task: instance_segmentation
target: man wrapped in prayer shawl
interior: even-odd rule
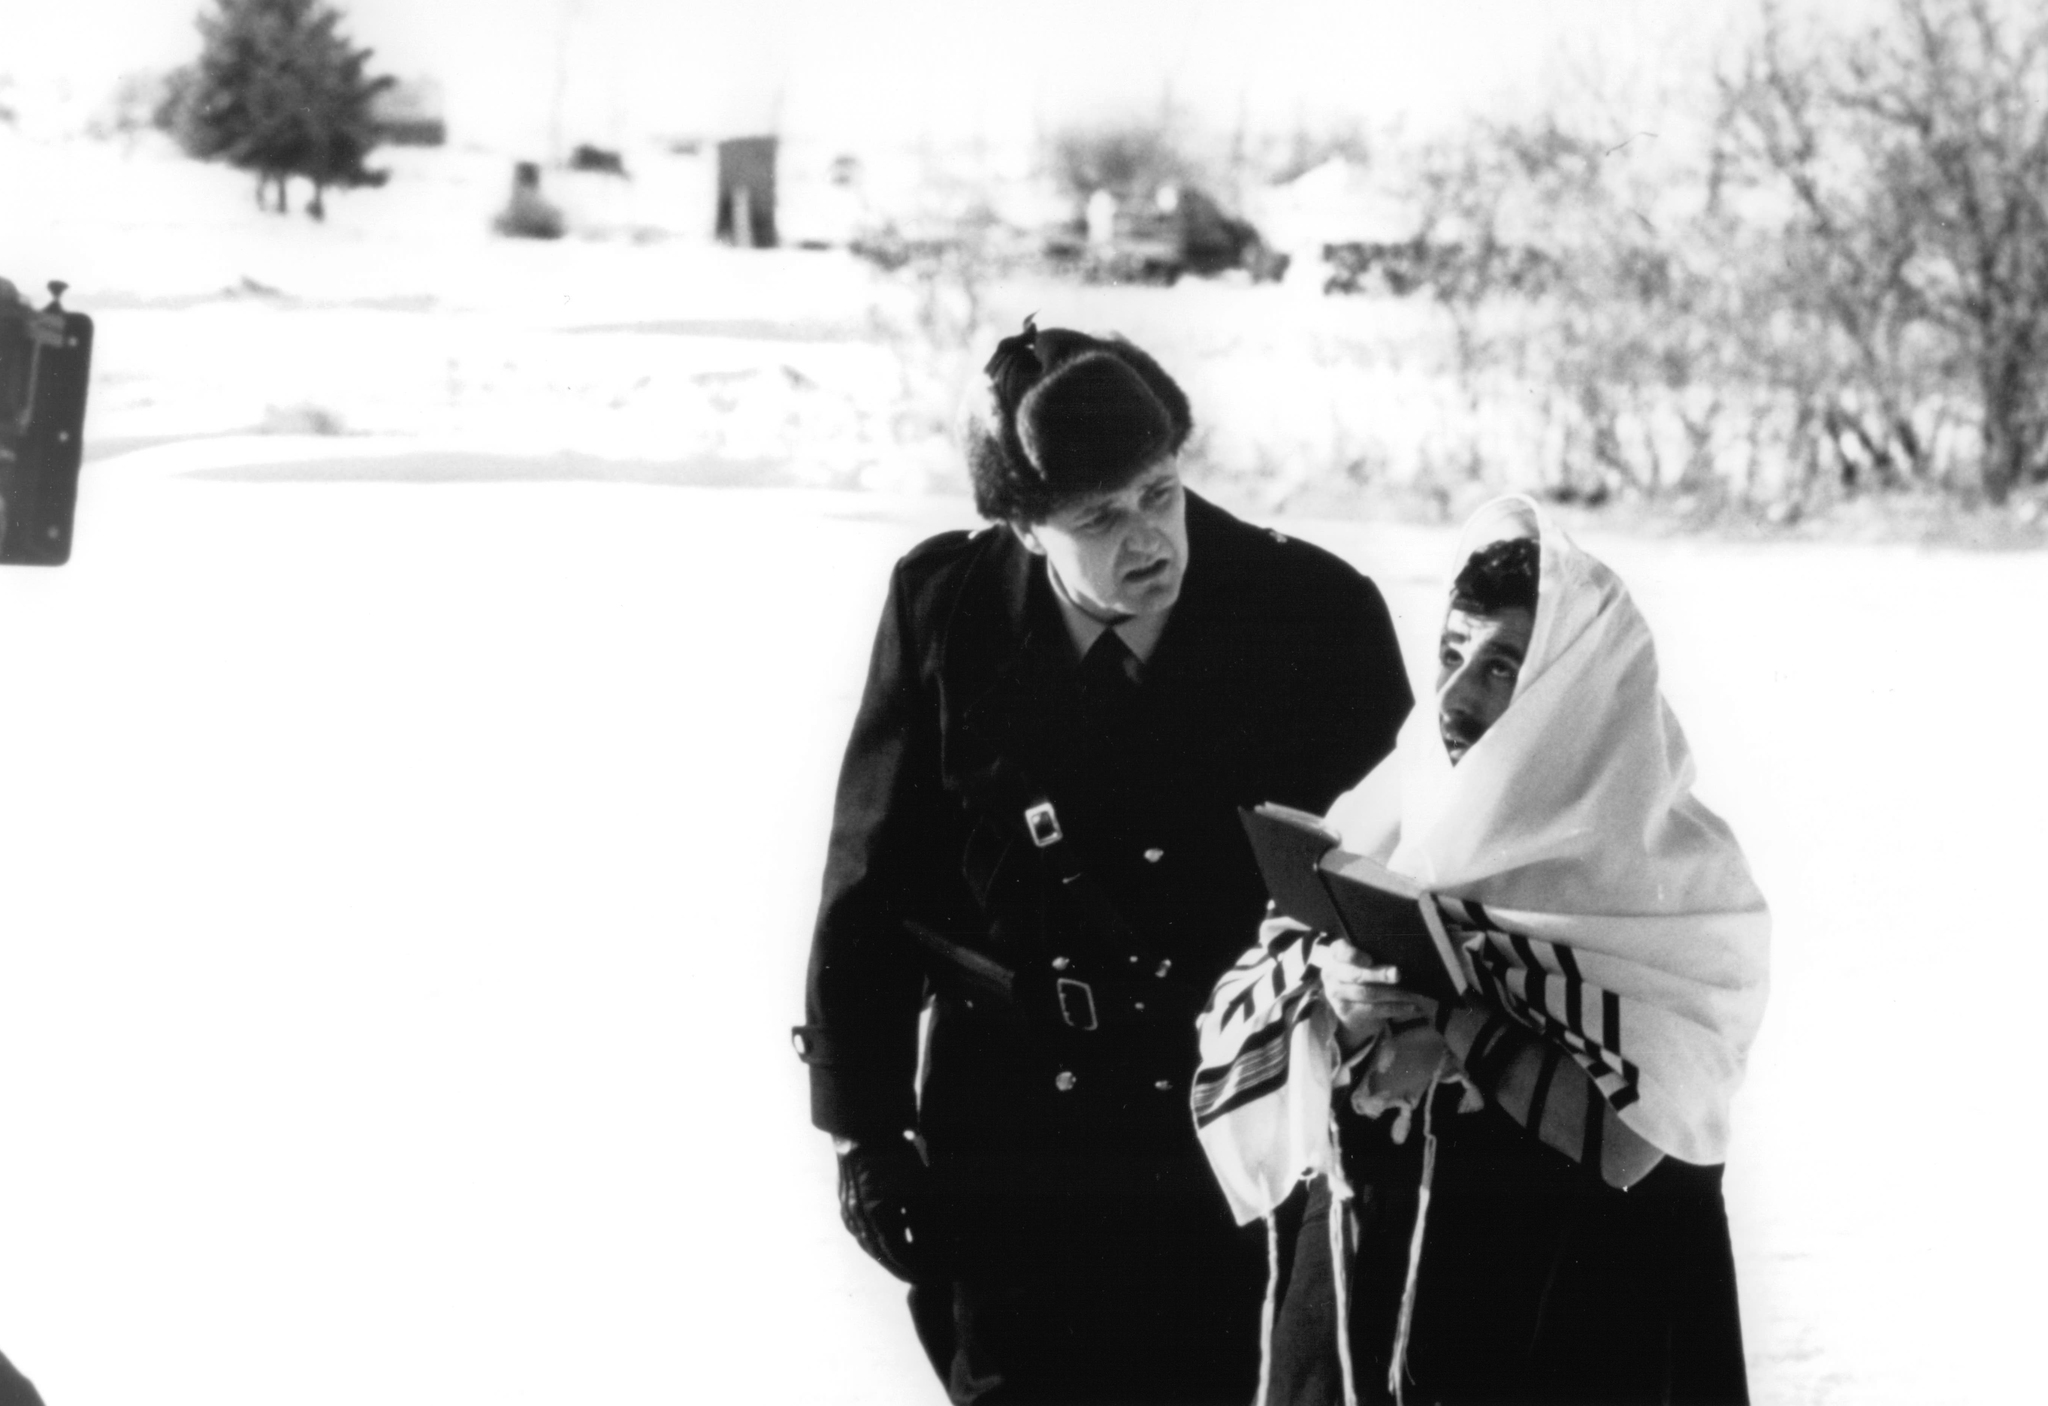
[[[1393,757],[1330,812],[1349,849],[1375,855],[1431,892],[1472,983],[1463,1003],[1443,1006],[1408,993],[1364,951],[1278,918],[1218,988],[1201,1020],[1202,1064],[1192,1095],[1200,1139],[1240,1222],[1267,1217],[1273,1254],[1261,1406],[1365,1402],[1499,1403],[1746,1402],[1734,1269],[1720,1187],[1730,1107],[1765,1001],[1769,914],[1729,828],[1693,796],[1691,754],[1664,699],[1648,627],[1613,572],[1579,549],[1528,499],[1490,503],[1466,528],[1440,650],[1437,709],[1416,711]]]

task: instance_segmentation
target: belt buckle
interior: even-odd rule
[[[1023,813],[1026,826],[1035,846],[1042,849],[1057,843],[1063,839],[1063,833],[1052,804],[1048,801],[1042,801],[1027,808]]]
[[[1056,994],[1061,1016],[1069,1027],[1091,1032],[1098,1028],[1097,1012],[1091,987],[1085,982],[1066,977],[1056,979]]]

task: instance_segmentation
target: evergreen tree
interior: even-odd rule
[[[291,175],[304,176],[315,188],[307,213],[323,219],[325,188],[381,185],[388,174],[363,164],[376,141],[371,112],[373,101],[395,79],[365,76],[371,50],[355,48],[340,31],[341,13],[323,0],[214,0],[215,8],[197,17],[203,46],[181,105],[181,139],[192,156],[222,160],[256,174],[258,208],[270,208],[265,193],[274,186],[278,212],[286,211],[286,182]]]

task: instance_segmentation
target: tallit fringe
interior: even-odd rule
[[[1330,1188],[1329,1238],[1336,1312],[1335,1332],[1343,1406],[1359,1406],[1355,1374],[1349,1338],[1348,1273],[1356,1237],[1352,1208],[1354,1192],[1338,1166],[1325,1174]],[[1270,1406],[1273,1335],[1276,1327],[1280,1264],[1279,1229],[1276,1215],[1265,1216],[1269,1254],[1269,1277],[1262,1319],[1260,1376],[1254,1406]]]
[[[1268,1406],[1271,1383],[1271,1373],[1280,1267],[1279,1227],[1275,1216],[1269,1214],[1265,1218],[1269,1265],[1268,1283],[1262,1310],[1260,1340],[1261,1347],[1258,1383],[1253,1406]]]
[[[1333,1155],[1327,1176],[1331,1201],[1329,1219],[1334,1295],[1336,1306],[1336,1338],[1343,1406],[1358,1406],[1356,1377],[1351,1348],[1349,1325],[1350,1266],[1358,1237],[1354,1211],[1356,1193],[1344,1172],[1341,1155]],[[1328,1132],[1333,1150],[1340,1145],[1337,1100],[1331,1099]]]
[[[1406,1360],[1410,1339],[1427,1215],[1430,1203],[1437,1144],[1433,1132],[1434,1096],[1441,1078],[1441,1067],[1423,1097],[1424,1149],[1416,1213],[1402,1298],[1388,1372],[1388,1385],[1397,1406],[1405,1406]]]
[[[1353,1208],[1348,1193],[1340,1197],[1334,1182],[1329,1221],[1330,1249],[1336,1305],[1336,1343],[1340,1369],[1343,1406],[1358,1406],[1355,1371],[1350,1345],[1348,1296],[1349,1290],[1348,1273],[1353,1237],[1350,1233]]]

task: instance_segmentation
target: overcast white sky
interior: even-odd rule
[[[1698,66],[1720,36],[1754,22],[1756,0],[1130,0],[382,0],[350,0],[350,31],[390,72],[434,75],[446,88],[458,140],[524,147],[545,139],[557,83],[566,73],[572,139],[620,143],[657,130],[715,133],[828,125],[856,140],[980,131],[997,138],[1116,106],[1154,109],[1168,91],[1182,110],[1227,126],[1242,112],[1252,125],[1283,129],[1353,116],[1376,126],[1399,117],[1420,128],[1484,103],[1530,101],[1563,56],[1633,76]],[[78,103],[96,98],[126,69],[168,66],[194,53],[196,0],[0,0],[0,70],[26,85],[37,73],[61,75]],[[1869,0],[1789,0],[1793,9],[1868,10]]]

